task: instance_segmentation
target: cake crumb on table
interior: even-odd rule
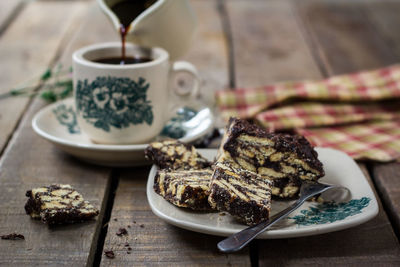
[[[111,250],[107,250],[105,251],[104,252],[104,253],[107,258],[114,259],[115,257],[115,255],[113,251]]]
[[[119,229],[116,234],[118,236],[127,235],[128,233],[126,229],[124,228],[119,228]]]

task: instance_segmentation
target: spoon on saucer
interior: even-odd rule
[[[305,201],[313,197],[330,189],[335,188],[345,188],[341,186],[325,184],[314,182],[303,182],[300,191],[300,196],[298,200],[292,205],[273,216],[268,220],[262,222],[256,225],[247,228],[223,240],[217,244],[218,249],[222,252],[226,253],[239,251],[260,234],[279,221],[287,216],[302,205]]]

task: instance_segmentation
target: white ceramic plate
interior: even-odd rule
[[[347,201],[331,205],[308,202],[304,204],[287,218],[275,225],[269,230],[261,234],[258,238],[264,239],[287,238],[313,235],[336,231],[355,226],[370,220],[378,214],[378,205],[373,192],[362,172],[352,158],[342,152],[327,148],[316,148],[319,158],[323,164],[326,174],[319,182],[342,185],[350,190]],[[235,221],[229,214],[196,212],[174,206],[153,191],[153,185],[157,167],[153,166],[150,172],[147,185],[147,198],[153,212],[159,217],[167,222],[182,228],[203,233],[222,236],[229,236],[247,227]],[[290,205],[293,201],[273,201],[271,215],[275,214]],[[215,156],[217,151],[213,149],[199,149],[200,153],[211,161]],[[338,191],[329,193],[329,190],[324,198],[339,196]]]
[[[72,97],[55,103],[45,107],[38,112],[34,117],[32,121],[32,126],[35,132],[42,137],[51,142],[64,151],[85,161],[100,165],[111,166],[136,166],[146,164],[143,151],[149,144],[119,145],[94,144],[79,128],[74,109],[74,101]],[[212,131],[214,122],[214,118],[209,108],[202,108],[195,112],[189,109],[191,119],[181,124],[167,122],[165,127],[172,138],[180,134],[184,136],[179,140],[188,143],[194,142],[204,137]]]

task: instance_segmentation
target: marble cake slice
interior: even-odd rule
[[[206,159],[200,155],[197,151],[194,146],[182,143],[182,142],[174,140],[169,140],[161,142],[154,142],[149,145],[145,150],[145,155],[147,159],[151,160],[155,164],[161,169],[182,170],[198,170],[211,167],[211,163]]]
[[[281,198],[292,198],[298,196],[300,186],[303,180],[316,180],[325,175],[322,164],[318,159],[318,154],[304,137],[296,135],[269,133],[256,125],[240,119],[231,118],[226,132],[220,147],[217,161],[222,162],[227,161],[232,162],[233,166],[240,167],[259,174],[264,178],[273,180],[272,195]]]
[[[271,190],[272,182],[269,180],[262,177],[256,173],[243,169],[231,167],[228,162],[222,163],[218,162],[215,167],[210,188],[209,202],[212,207],[221,211],[226,211],[240,221],[248,225],[253,225],[268,219],[271,206]]]
[[[193,210],[212,210],[208,202],[209,190],[210,181],[213,173],[211,169],[204,169],[202,170],[159,170],[155,176],[154,187],[155,192],[171,203],[179,207],[189,208]]]
[[[69,185],[61,184],[55,184],[53,185],[37,188],[27,191],[26,196],[29,198],[26,203],[25,206],[26,213],[35,219],[39,219],[50,225],[59,224],[74,223],[89,220],[98,215],[99,211],[90,204],[89,202],[84,200],[81,194],[80,194]]]

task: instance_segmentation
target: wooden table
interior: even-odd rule
[[[0,234],[15,232],[25,234],[26,241],[12,241],[0,240],[0,265],[12,266],[55,265],[81,266],[86,265],[118,266],[157,265],[247,266],[282,265],[400,265],[400,165],[396,163],[381,164],[373,163],[359,164],[375,190],[380,203],[380,215],[363,225],[346,230],[317,236],[277,240],[258,240],[239,253],[226,255],[217,251],[216,244],[221,238],[183,230],[165,223],[152,213],[146,200],[145,185],[149,167],[122,169],[102,167],[86,164],[62,152],[35,134],[31,127],[32,116],[47,103],[38,98],[17,97],[0,100]],[[193,47],[185,58],[196,65],[204,79],[202,93],[204,99],[212,105],[214,91],[230,87],[248,87],[289,80],[317,79],[336,74],[381,67],[400,61],[400,2],[389,0],[310,0],[296,1],[287,0],[265,1],[233,0],[229,1],[201,0],[191,2],[199,19],[199,27]],[[92,43],[118,40],[118,35],[93,1],[34,1],[0,0],[0,93],[5,92],[20,81],[39,74],[60,62],[67,66],[71,65],[71,52],[80,47]],[[24,212],[25,191],[31,188],[57,182],[70,184],[81,191],[86,198],[102,210],[96,221],[51,229],[39,222],[31,220]],[[117,229],[128,226],[129,235],[124,237],[115,236]],[[107,249],[115,250],[116,259],[108,259],[102,252]],[[132,248],[129,255],[124,245],[127,241]]]

